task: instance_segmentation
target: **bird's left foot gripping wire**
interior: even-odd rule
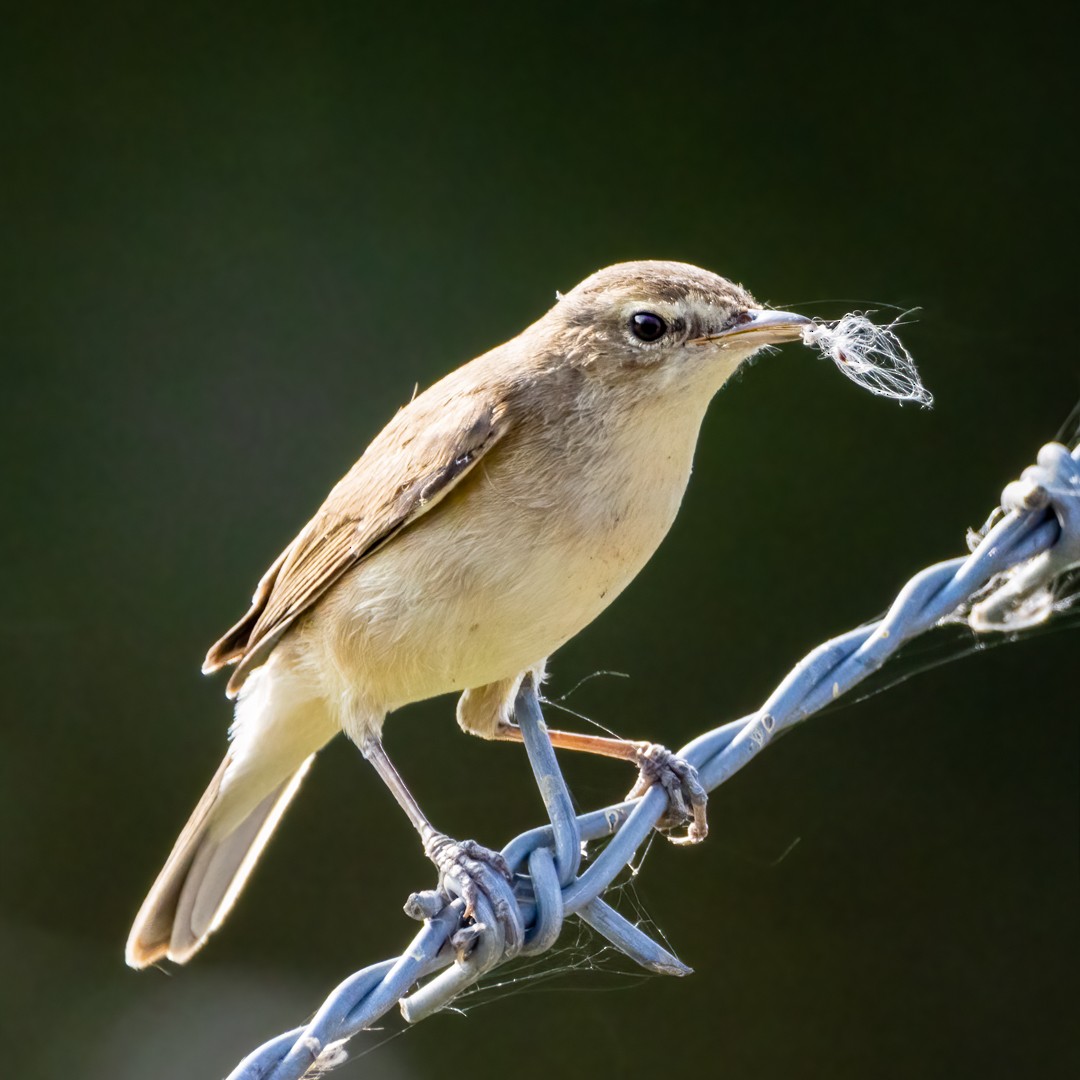
[[[516,910],[510,869],[502,856],[471,840],[455,841],[432,826],[398,773],[377,736],[371,735],[359,746],[365,758],[371,763],[419,833],[426,854],[439,870],[439,888],[412,894],[404,906],[406,914],[418,920],[431,920],[459,896],[464,903],[462,925],[450,940],[461,959],[467,955],[486,928],[499,932],[501,953],[508,958],[520,951],[524,935]]]
[[[460,958],[464,958],[487,927],[478,914],[482,907],[481,898],[485,901],[503,935],[506,950],[512,955],[521,948],[521,931],[514,912],[513,876],[503,856],[471,840],[457,841],[429,827],[422,834],[425,853],[438,869],[440,877],[438,889],[412,894],[405,906],[406,913],[417,920],[430,919],[458,895],[464,902],[464,917],[466,921],[452,937],[451,942]]]
[[[694,844],[702,841],[708,836],[707,807],[707,791],[701,783],[696,769],[687,761],[661,745],[653,743],[639,743],[637,759],[640,771],[638,780],[627,795],[628,800],[640,797],[654,784],[659,784],[668,795],[668,809],[655,827],[665,832],[672,843],[679,845]],[[687,831],[681,835],[671,835],[670,831],[688,822]]]

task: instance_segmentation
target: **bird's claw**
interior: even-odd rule
[[[497,904],[498,898],[496,891],[490,887],[493,881],[493,873],[501,876],[508,884],[512,883],[512,876],[505,860],[499,853],[486,848],[471,840],[456,841],[440,833],[433,833],[425,840],[425,852],[440,871],[440,883],[443,887],[447,878],[453,878],[466,905],[464,914],[468,918],[475,918],[477,900],[481,892],[487,896],[494,908]]]
[[[448,882],[453,881],[457,892],[465,902],[464,917],[475,921],[457,932],[451,940],[461,959],[471,949],[476,939],[487,927],[476,920],[477,902],[482,894],[490,904],[496,920],[503,929],[508,949],[515,953],[520,946],[520,930],[505,889],[499,887],[499,878],[511,886],[514,877],[502,855],[471,840],[455,841],[444,834],[432,832],[424,839],[425,852],[439,870],[440,878],[439,895],[449,898]]]
[[[699,779],[696,768],[661,745],[652,743],[640,743],[638,749],[637,761],[640,771],[638,779],[626,798],[636,798],[642,795],[654,784],[659,784],[668,795],[668,809],[657,824],[657,828],[665,831],[673,829],[689,821],[686,833],[678,836],[668,835],[669,841],[678,845],[693,844],[703,841],[708,834],[707,809],[707,793]]]
[[[450,943],[454,950],[459,963],[464,962],[475,947],[480,937],[489,928],[483,923],[473,922],[458,929],[450,938]]]

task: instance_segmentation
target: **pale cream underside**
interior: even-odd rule
[[[373,558],[359,565],[326,597],[299,636],[324,675],[325,692],[346,730],[381,720],[381,714],[411,701],[502,680],[537,664],[594,619],[624,589],[657,548],[674,519],[689,477],[701,413],[660,408],[650,401],[637,407],[646,414],[614,426],[598,453],[565,452],[554,458],[555,468],[543,473],[525,463],[537,460],[529,442],[512,444],[481,462],[476,477]]]

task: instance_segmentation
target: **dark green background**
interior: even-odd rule
[[[290,14],[108,5],[4,19],[2,312],[4,745],[0,761],[0,1021],[5,1075],[38,1078],[217,1078],[256,1043],[304,1019],[346,973],[398,951],[414,932],[399,905],[432,877],[406,824],[355,751],[341,740],[326,752],[227,926],[189,969],[133,973],[121,965],[128,922],[222,752],[229,712],[220,683],[197,673],[205,647],[241,613],[260,573],[417,382],[423,384],[517,331],[589,271],[627,257],[685,258],[741,280],[763,301],[830,316],[877,301],[923,308],[905,336],[938,403],[931,413],[871,398],[798,346],[757,366],[713,404],[684,511],[664,549],[615,607],[556,656],[550,694],[601,668],[631,675],[591,681],[570,704],[623,734],[677,744],[715,722],[749,712],[808,647],[879,612],[912,571],[955,553],[1076,400],[1073,135],[1065,29],[1036,7],[983,8],[975,21],[900,5],[775,7],[643,3],[514,5],[469,13],[402,5],[300,5]],[[439,1016],[342,1070],[347,1076],[634,1076],[716,1069],[731,1077],[1068,1076],[1077,1067],[1077,634],[1066,630],[961,660],[807,725],[713,796],[710,842],[691,852],[654,844],[636,894],[696,975],[680,981],[579,972],[552,994],[488,995],[469,1017]],[[542,814],[521,750],[465,738],[445,698],[406,710],[388,725],[388,747],[432,817],[446,829],[498,845]],[[566,773],[586,809],[621,795],[632,778],[616,763],[570,760]]]

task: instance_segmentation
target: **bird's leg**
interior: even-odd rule
[[[465,903],[465,916],[475,918],[477,898],[483,893],[505,932],[508,944],[516,939],[519,933],[503,889],[498,888],[496,875],[512,884],[512,875],[501,854],[484,847],[472,840],[456,841],[434,828],[409,790],[377,737],[369,735],[360,745],[361,752],[372,765],[404,811],[419,834],[426,854],[437,867],[440,875],[440,891],[445,901],[449,896],[445,887],[448,877],[454,880]],[[416,918],[436,913],[418,896],[405,909]]]
[[[669,808],[657,826],[665,830],[674,828],[686,821],[690,822],[685,835],[668,838],[678,845],[703,841],[708,833],[707,812],[707,793],[700,782],[695,768],[659,744],[633,741],[548,729],[548,735],[553,747],[594,754],[629,761],[639,767],[639,778],[627,796],[628,800],[639,797],[654,783],[659,783],[669,795]],[[522,741],[522,733],[515,723],[502,722],[495,729],[494,738],[502,740]]]

